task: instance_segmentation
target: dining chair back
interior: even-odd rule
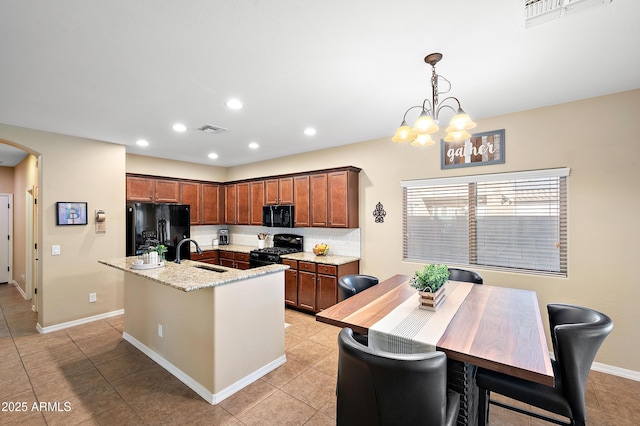
[[[351,328],[343,328],[339,334],[338,339],[339,348],[337,390],[337,425],[415,425],[419,424],[440,425],[455,425],[458,416],[460,397],[457,393],[447,390],[447,358],[444,352],[437,351],[413,354],[395,354],[371,349],[355,340]]]
[[[450,273],[449,280],[466,282],[478,284],[483,284],[483,278],[479,273],[469,270],[454,268],[448,268]]]
[[[338,287],[341,295],[340,301],[344,300],[374,285],[378,284],[378,278],[370,275],[353,274],[351,275],[346,275],[339,278],[338,283]]]
[[[553,387],[531,382],[504,374],[479,368],[476,374],[476,383],[480,390],[479,411],[479,425],[485,425],[488,418],[489,403],[559,424],[586,425],[586,407],[585,396],[587,381],[590,369],[597,352],[605,339],[613,329],[613,321],[606,315],[588,308],[573,305],[559,304],[548,304],[548,311],[552,344],[555,358],[552,362],[555,383]],[[569,424],[538,413],[534,413],[499,402],[490,399],[490,392],[494,392],[570,419]]]

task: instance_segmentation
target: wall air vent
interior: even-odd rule
[[[209,124],[206,124],[198,128],[198,130],[203,131],[201,132],[216,134],[224,132],[228,130],[228,129],[222,127]]]
[[[614,0],[524,0],[525,12],[525,28],[530,28],[537,25],[554,20],[562,18],[565,16],[594,7],[604,5],[612,2]]]

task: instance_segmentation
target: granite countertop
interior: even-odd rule
[[[296,253],[288,254],[281,256],[282,258],[301,261],[305,261],[338,266],[360,260],[360,258],[356,257],[333,255],[318,256],[313,253],[307,252],[300,252]]]
[[[138,275],[182,291],[188,292],[234,282],[257,276],[264,275],[288,269],[288,266],[281,264],[275,264],[252,269],[242,270],[188,260],[184,260],[180,265],[174,262],[165,262],[165,266],[153,269],[139,270],[131,269],[131,264],[139,259],[136,255],[131,257],[115,258],[103,260],[98,260],[98,262],[133,274]],[[194,267],[199,266],[224,272],[215,272]]]

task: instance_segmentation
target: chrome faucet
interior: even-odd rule
[[[188,242],[192,242],[195,244],[197,253],[200,254],[202,253],[201,249],[198,244],[195,240],[189,238],[185,238],[179,242],[176,248],[176,257],[175,262],[179,264],[181,263],[180,254],[180,250],[183,243]]]

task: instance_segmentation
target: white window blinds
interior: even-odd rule
[[[567,276],[567,180],[569,168],[434,179],[402,182],[404,208],[403,229],[404,233],[403,258],[408,261],[451,263],[461,265],[477,265],[502,269]]]

